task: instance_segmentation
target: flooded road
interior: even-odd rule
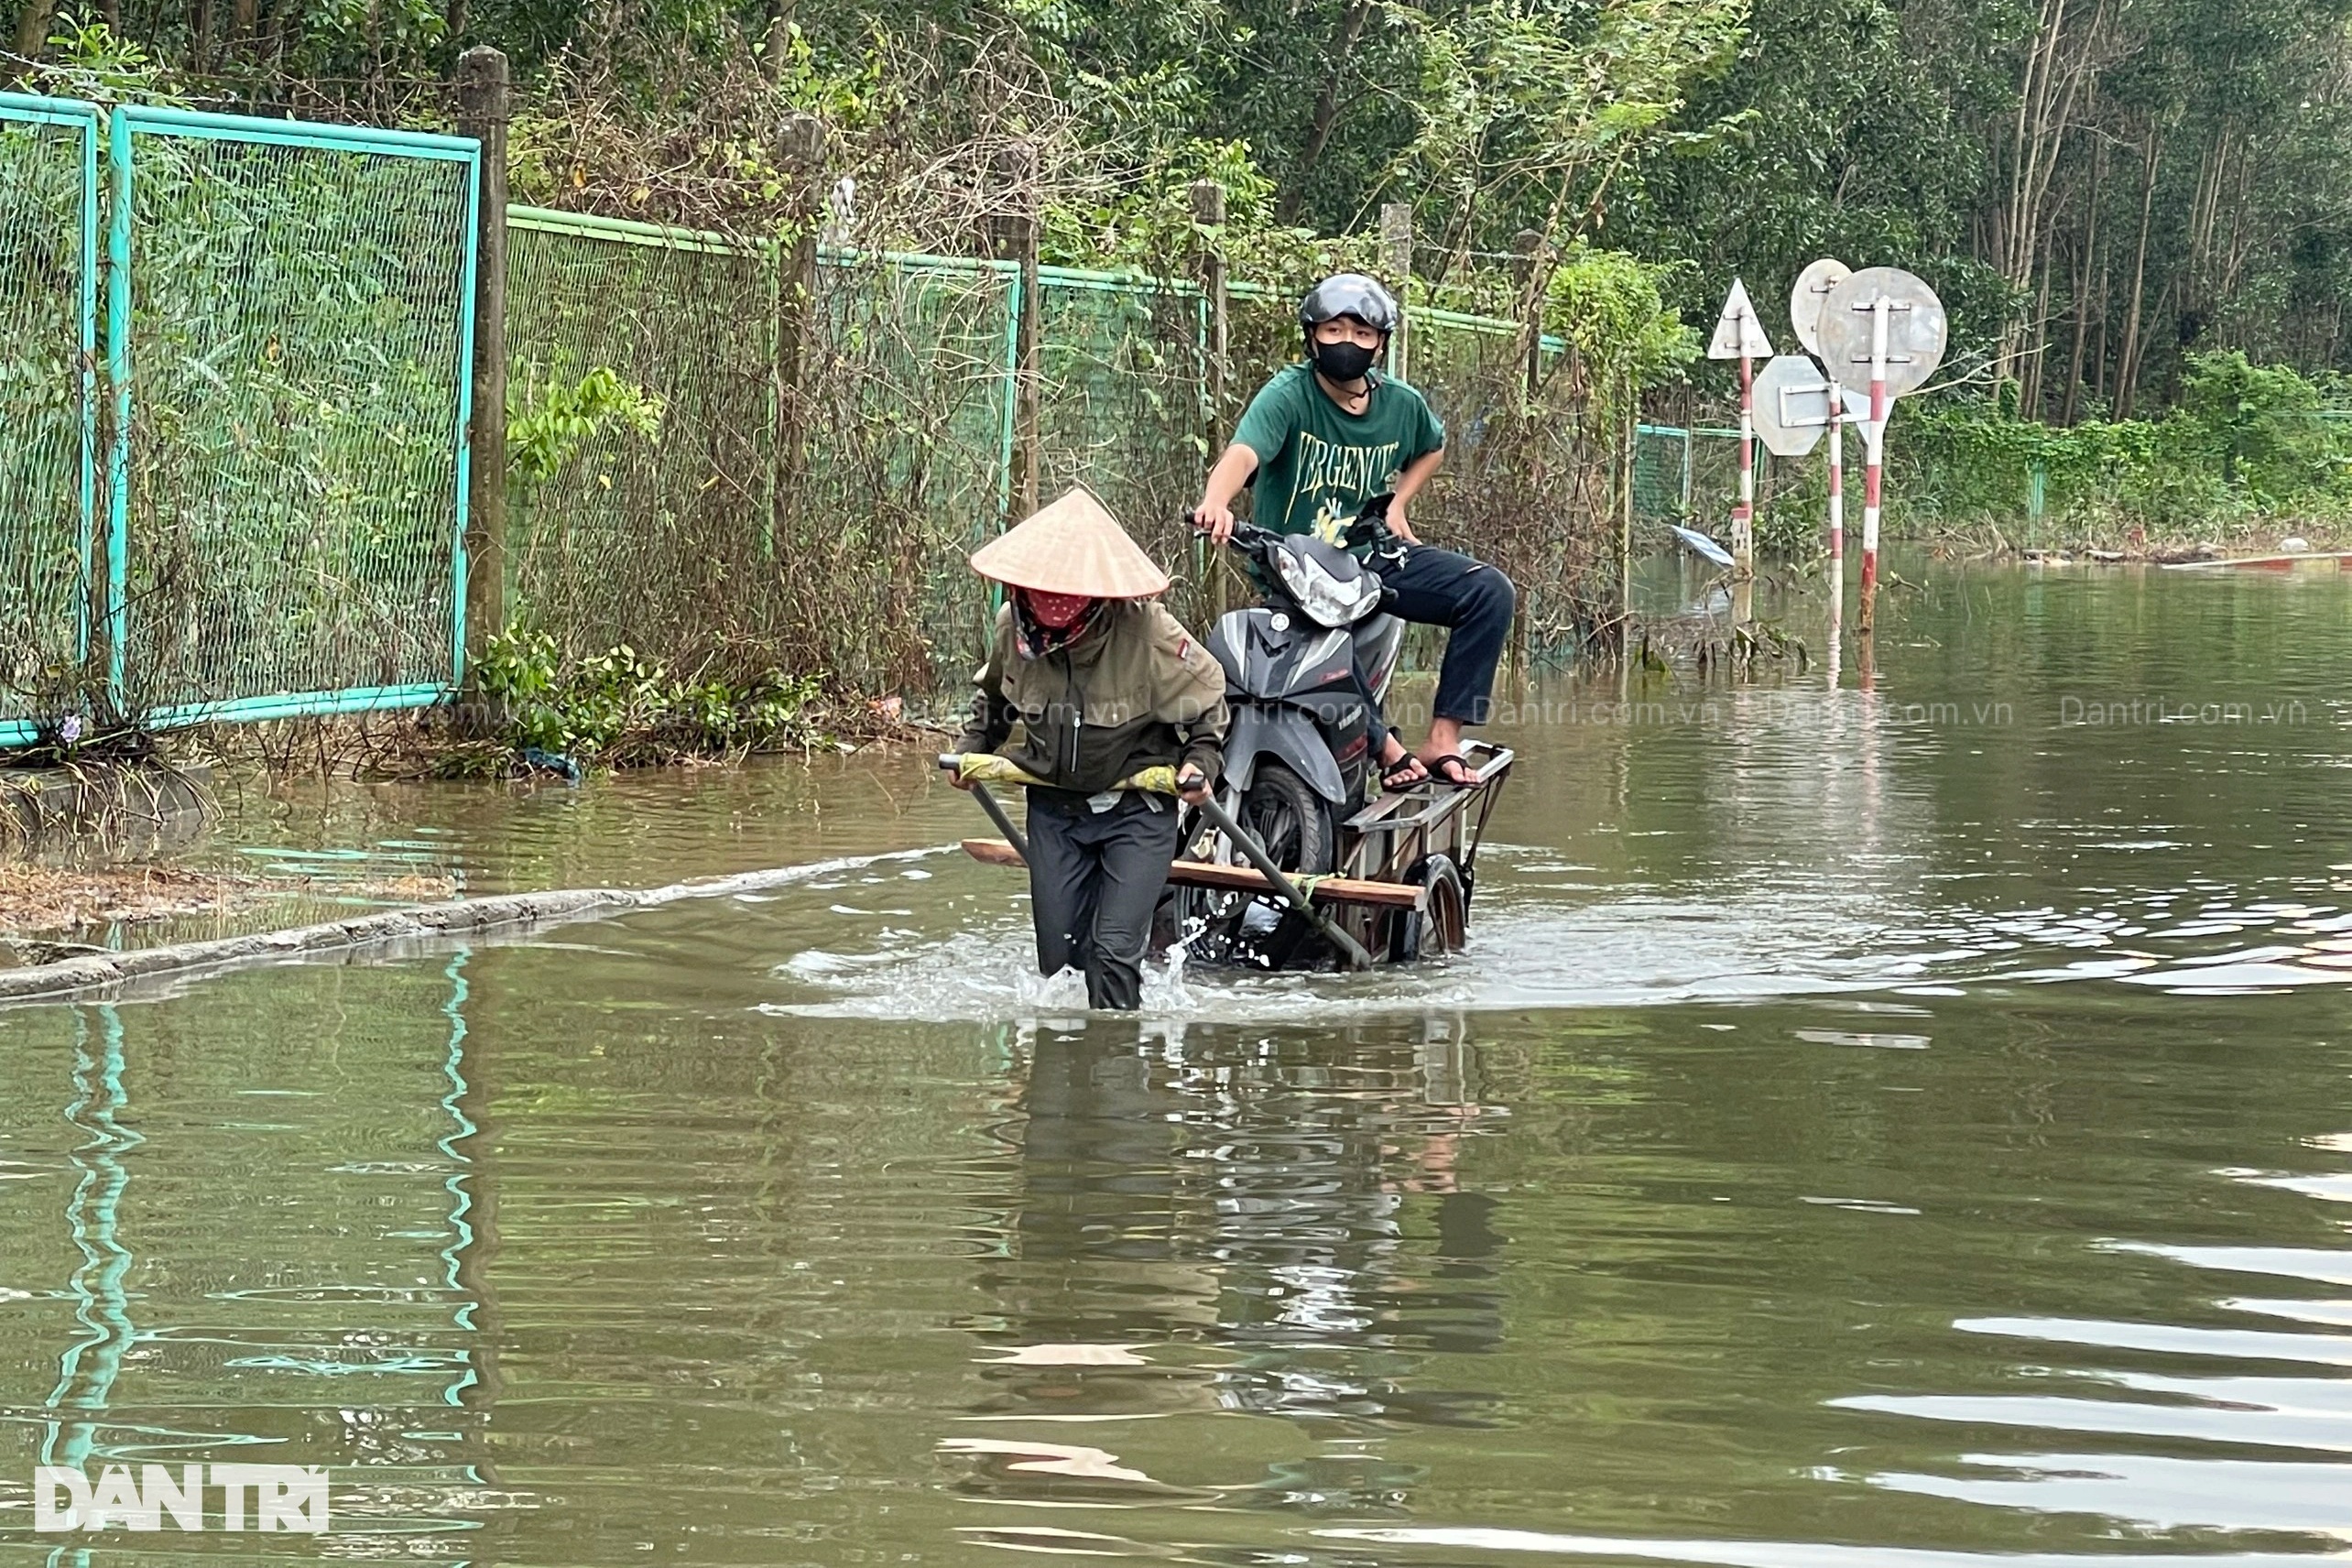
[[[0,1012],[0,1563],[213,1562],[271,1555],[529,1564],[989,1563],[1008,1552],[1234,1564],[1701,1563],[1747,1568],[2306,1563],[2352,1553],[2352,596],[2341,581],[1941,570],[1884,611],[1870,691],[1815,668],[1736,691],[1665,680],[1533,686],[1495,733],[1523,755],[1483,860],[1469,953],[1441,967],[1352,978],[1157,975],[1142,1020],[1092,1018],[1028,973],[1021,885],[947,848],[977,816],[911,758],[626,779],[576,790],[382,789],[245,811],[206,853],[256,866],[418,866],[467,888],[659,882],[797,862],[794,877],[495,946],[217,975],[156,1000]],[[28,1526],[34,1465],[255,1460],[331,1466],[332,1535],[36,1537]]]

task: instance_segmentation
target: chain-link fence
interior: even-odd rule
[[[112,247],[128,263],[114,274],[109,331],[129,412],[117,525],[125,626],[118,696],[126,710],[165,723],[199,714],[241,717],[429,700],[453,681],[460,654],[455,610],[470,326],[476,150],[471,142],[140,109],[114,112]]]
[[[477,151],[470,141],[142,109],[113,111],[110,180],[94,164],[107,117],[88,107],[0,98],[0,734],[97,693],[147,723],[423,704],[447,692],[461,673],[463,497]],[[1038,342],[1036,455],[1042,495],[1088,484],[1179,578],[1171,606],[1195,624],[1215,605],[1207,562],[1177,519],[1252,391],[1301,352],[1290,294],[1236,285],[1222,323],[1193,283],[1041,267],[1032,323],[1013,262],[789,247],[524,207],[507,213],[507,360],[509,457],[508,599],[516,622],[582,659],[624,644],[675,672],[741,682],[778,670],[868,692],[954,685],[983,641],[995,600],[964,565],[968,550],[1010,521],[1023,326]],[[1710,433],[1640,426],[1626,472],[1623,425],[1600,429],[1588,380],[1558,342],[1528,346],[1515,322],[1415,308],[1407,371],[1449,426],[1450,460],[1417,519],[1427,533],[1497,561],[1520,583],[1530,636],[1542,644],[1585,638],[1613,620],[1623,518],[1704,514],[1714,490]],[[92,391],[96,216],[111,193],[106,379],[120,407],[110,464]]]
[[[910,256],[831,255],[788,288],[777,250],[707,234],[520,208],[510,213],[508,266],[509,438],[518,438],[510,487],[509,593],[517,621],[577,655],[624,645],[675,670],[745,680],[767,670],[821,670],[860,690],[930,686],[935,662],[963,663],[985,629],[985,595],[963,567],[964,555],[999,526],[1004,506],[1015,272],[995,265]],[[596,376],[609,377],[601,404],[581,390]]]
[[[1169,566],[1176,580],[1167,603],[1179,617],[1197,625],[1211,608],[1204,595],[1205,567],[1181,520],[1211,462],[1206,365],[1207,302],[1195,288],[1161,286],[1059,268],[1045,268],[1040,274],[1040,494],[1048,498],[1080,482],[1094,491],[1152,556]]]
[[[798,406],[806,412],[789,428],[787,526],[779,538],[779,570],[792,589],[791,615],[829,629],[796,663],[790,645],[780,648],[782,668],[823,673],[856,691],[924,691],[967,677],[993,614],[988,593],[964,563],[969,551],[1001,528],[1007,502],[1014,411],[1011,365],[1020,289],[1014,267],[917,256],[832,257],[817,268],[811,351],[799,368]]]
[[[740,622],[772,568],[778,302],[774,265],[757,252],[651,227],[517,209],[508,218],[506,318],[510,477],[507,545],[510,602],[520,617],[583,652],[618,646],[683,648]],[[642,421],[633,421],[581,390],[597,372],[616,379],[619,395],[641,400]]]
[[[1734,430],[1698,428],[1687,432],[1690,453],[1690,511],[1693,527],[1711,533],[1726,530],[1738,496],[1739,433]],[[1754,445],[1755,485],[1759,497],[1764,494],[1769,475],[1769,454],[1759,439]]]
[[[1692,431],[1678,428],[1644,424],[1637,426],[1634,447],[1632,483],[1636,517],[1648,521],[1679,521],[1691,513],[1693,502],[1693,457]]]
[[[0,745],[27,740],[31,723],[57,705],[77,682],[86,650],[96,461],[93,362],[96,350],[98,115],[89,106],[0,93]]]

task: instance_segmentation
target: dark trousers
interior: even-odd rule
[[[1141,972],[1155,909],[1177,848],[1176,802],[1130,791],[1111,810],[1095,813],[1080,796],[1032,789],[1027,815],[1032,908],[1040,971],[1050,975],[1070,966],[1083,971],[1092,1008],[1134,1011],[1140,1003]]]
[[[1395,595],[1394,613],[1408,621],[1450,628],[1434,699],[1433,714],[1475,725],[1486,721],[1496,670],[1512,624],[1516,604],[1515,586],[1502,571],[1461,553],[1390,539],[1375,547],[1368,563]]]

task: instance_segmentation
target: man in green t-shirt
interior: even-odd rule
[[[1367,502],[1387,493],[1386,537],[1370,546],[1369,563],[1395,595],[1395,611],[1405,620],[1450,627],[1428,742],[1417,757],[1390,735],[1382,759],[1384,787],[1393,790],[1435,776],[1447,784],[1470,783],[1471,771],[1459,755],[1463,727],[1486,722],[1495,671],[1515,612],[1515,589],[1503,572],[1467,556],[1421,544],[1407,521],[1410,505],[1443,462],[1444,430],[1417,390],[1373,369],[1399,321],[1398,307],[1379,283],[1359,274],[1338,274],[1319,283],[1301,305],[1300,319],[1309,359],[1278,373],[1251,401],[1229,446],[1212,469],[1194,513],[1197,525],[1222,544],[1233,531],[1232,504],[1245,485],[1253,485],[1255,521],[1278,533],[1312,532],[1339,544]]]

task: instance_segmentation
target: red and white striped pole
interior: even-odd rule
[[[1845,513],[1843,438],[1843,389],[1834,379],[1829,385],[1828,444],[1829,616],[1829,680],[1834,690],[1839,680],[1838,646],[1843,616],[1844,543]]]
[[[1882,295],[1873,302],[1870,369],[1870,413],[1866,428],[1866,468],[1859,631],[1864,637],[1872,635],[1882,495],[1883,438],[1889,407],[1886,376],[1890,301]]]
[[[1740,394],[1738,474],[1738,501],[1733,513],[1732,527],[1735,570],[1743,578],[1752,572],[1754,489],[1754,386],[1752,363],[1744,344],[1738,357]]]
[[[1844,528],[1845,520],[1842,388],[1833,381],[1829,386],[1828,447],[1828,550],[1833,585],[1842,587],[1844,559]]]

